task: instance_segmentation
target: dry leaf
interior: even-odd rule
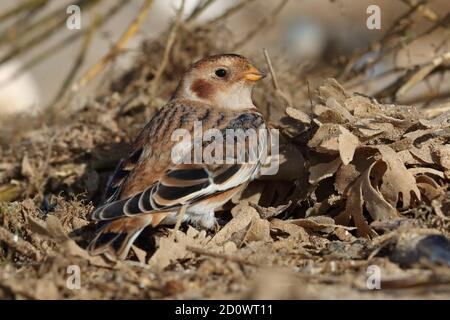
[[[307,232],[306,232],[304,228],[296,224],[293,224],[287,221],[278,219],[272,219],[270,222],[270,227],[273,229],[279,230],[292,236],[299,239],[302,243],[309,243],[309,236]]]
[[[233,235],[240,232],[246,232],[251,223],[255,219],[260,219],[256,209],[245,204],[241,204],[233,208],[232,213],[234,218],[226,224],[221,230],[215,234],[208,245],[213,245],[220,246],[231,239]]]
[[[320,127],[308,143],[309,147],[314,149],[319,152],[333,154],[338,152],[344,165],[350,163],[353,158],[354,153],[359,143],[358,138],[345,128],[343,126],[335,124],[325,124]]]
[[[244,238],[244,242],[259,241],[272,241],[272,238],[270,236],[270,224],[268,220],[260,219],[254,218],[256,219],[253,219],[249,228]]]
[[[350,98],[350,96],[335,79],[331,78],[327,78],[324,82],[318,89],[318,95],[321,100],[325,102],[328,98],[333,98],[339,103],[344,106],[346,99]]]
[[[174,230],[171,232],[175,232],[174,236],[164,237],[159,240],[159,247],[148,262],[148,266],[161,270],[178,260],[186,258],[189,255],[193,254],[185,248],[188,246],[197,247],[203,247],[210,241],[210,237],[206,237],[206,232],[203,230],[197,233],[189,231],[186,234],[179,230]]]
[[[304,124],[310,124],[311,120],[311,118],[305,113],[298,109],[290,107],[289,106],[286,110],[286,114],[292,118],[299,121]]]
[[[275,207],[263,207],[253,203],[249,203],[249,205],[256,209],[262,219],[267,219],[278,216],[280,214],[284,212],[290,206],[292,202],[290,200],[289,203]]]
[[[370,176],[374,167],[378,164],[380,164],[380,161],[374,163],[362,174],[361,179],[361,184],[363,199],[367,210],[371,216],[375,220],[384,220],[393,219],[398,217],[397,210],[386,201],[378,190],[373,187],[370,180]]]
[[[336,225],[336,224],[333,218],[325,216],[317,216],[313,217],[302,219],[287,220],[288,223],[291,223],[313,231],[318,231],[326,233],[330,233],[334,231],[334,229],[339,227],[344,229],[351,230],[356,229],[353,227],[349,227]]]
[[[340,166],[340,167],[336,173],[335,186],[335,187],[338,192],[338,193],[342,195],[346,193],[349,186],[357,179],[360,174],[360,173],[353,164],[351,164],[344,166],[345,165]]]
[[[349,131],[347,129],[343,128],[342,127],[341,132],[341,133],[338,138],[339,148],[339,153],[342,161],[344,165],[345,165],[349,164],[352,160],[356,149],[359,145],[359,139]]]
[[[337,227],[334,231],[334,233],[341,241],[352,242],[356,240],[357,238],[352,235],[349,231],[343,228],[339,227]]]
[[[356,121],[356,118],[350,113],[348,109],[342,106],[335,98],[331,97],[329,97],[326,101],[326,105],[332,110],[339,115],[339,116],[342,120],[338,123],[344,123],[348,122],[353,123]]]
[[[363,215],[363,202],[362,189],[361,185],[363,180],[360,177],[353,185],[349,190],[349,195],[347,199],[345,210],[337,216],[335,218],[336,223],[342,225],[349,225],[350,219],[353,218],[354,223],[357,229],[358,236],[363,237],[370,237],[377,236],[376,232],[372,230],[365,219]]]
[[[413,202],[412,194],[420,201],[421,196],[416,184],[414,176],[408,171],[393,149],[387,146],[380,146],[375,147],[380,151],[382,160],[386,165],[384,173],[379,172],[379,176],[376,177],[378,181],[383,180],[379,189],[385,199],[394,207],[397,205],[400,193],[401,194],[403,203],[402,208],[405,209],[413,205],[412,200]]]
[[[316,184],[322,180],[332,176],[337,172],[342,163],[341,159],[338,157],[332,161],[318,164],[310,167],[309,170],[309,183],[312,184]]]

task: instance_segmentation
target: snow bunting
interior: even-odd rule
[[[87,248],[92,255],[103,253],[112,258],[125,259],[132,244],[146,226],[171,225],[176,224],[178,212],[185,212],[182,221],[206,228],[212,228],[215,224],[214,210],[220,207],[258,175],[267,147],[267,136],[260,134],[257,140],[251,138],[247,133],[264,131],[266,127],[264,118],[252,102],[251,94],[254,84],[265,75],[246,58],[235,54],[222,54],[208,57],[196,62],[183,76],[171,100],[155,114],[138,136],[132,147],[132,151],[119,163],[108,185],[105,202],[93,212],[92,218],[101,225],[97,235]],[[236,154],[243,155],[246,161],[238,161]],[[180,133],[188,137],[179,142]],[[203,133],[199,135],[195,132],[200,127]],[[208,130],[214,132],[206,138]],[[235,133],[245,133],[243,138]]]

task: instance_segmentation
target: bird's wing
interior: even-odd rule
[[[228,111],[220,112],[188,102],[179,102],[168,110],[162,109],[163,116],[159,113],[153,118],[138,138],[135,146],[137,146],[119,166],[111,182],[111,189],[115,198],[110,198],[108,202],[93,212],[93,219],[101,221],[110,220],[147,213],[166,211],[173,211],[183,205],[189,205],[206,198],[231,189],[253,179],[258,170],[260,165],[259,161],[252,163],[207,164],[209,163],[173,164],[171,157],[171,150],[175,143],[170,138],[172,133],[175,129],[184,128],[191,132],[194,120],[202,121],[203,132],[210,128],[218,128],[223,137],[228,129],[260,129],[264,124],[262,116],[256,112],[242,114]],[[246,140],[240,142],[246,145],[245,151],[248,160],[248,153],[261,151],[258,146]],[[222,141],[214,140],[207,144],[213,147],[217,142],[223,147]],[[193,154],[193,147],[187,149],[185,154]],[[233,147],[237,148],[237,143],[233,142]]]

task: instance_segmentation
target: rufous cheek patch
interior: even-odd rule
[[[194,81],[192,85],[191,86],[191,91],[195,93],[199,98],[207,98],[211,97],[214,91],[214,88],[212,84],[207,81],[202,79],[197,79],[199,80]]]

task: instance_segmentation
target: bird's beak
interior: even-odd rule
[[[265,77],[266,75],[255,67],[254,66],[250,66],[250,68],[246,71],[244,73],[244,79],[248,80],[249,81],[255,82]]]

